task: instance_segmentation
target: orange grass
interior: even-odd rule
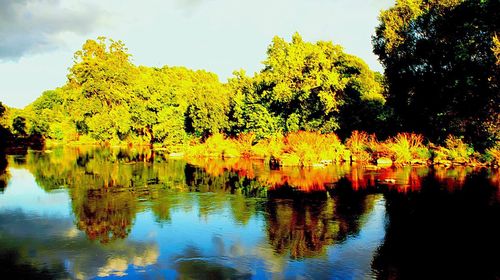
[[[432,155],[435,163],[470,163],[477,164],[475,157],[479,157],[470,146],[464,143],[460,138],[449,136],[444,147],[437,147],[430,144],[430,148],[424,144],[424,138],[422,134],[408,133],[399,133],[395,136],[382,142],[378,141],[376,135],[354,130],[351,135],[346,141],[344,145],[336,134],[302,131],[298,131],[283,135],[279,133],[257,141],[253,133],[240,134],[237,138],[227,138],[221,134],[215,134],[207,138],[204,143],[195,143],[191,145],[186,153],[187,158],[202,157],[227,158],[236,157],[257,159],[270,159],[273,164],[284,166],[320,166],[347,161],[358,162],[372,162],[383,157],[389,158],[396,164],[424,164],[429,163]],[[490,148],[482,158],[483,162],[493,165],[500,165],[500,148]]]

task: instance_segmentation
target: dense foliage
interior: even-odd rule
[[[321,41],[314,44],[306,42],[296,32],[289,43],[276,36],[268,49],[268,56],[264,63],[264,69],[252,78],[248,78],[242,73],[235,73],[236,77],[230,81],[235,94],[231,105],[232,133],[255,132],[259,138],[273,131],[291,132],[300,130],[328,132],[339,131],[348,131],[355,129],[374,130],[383,121],[382,108],[385,100],[382,94],[383,87],[376,78],[376,76],[361,59],[343,52],[340,46]]]
[[[382,92],[383,88],[375,73],[359,58],[344,53],[341,47],[328,42],[307,43],[303,41],[299,34],[295,34],[290,43],[279,37],[274,38],[268,50],[268,56],[264,64],[264,69],[253,77],[248,77],[242,72],[235,72],[235,76],[226,84],[221,83],[215,74],[178,67],[153,68],[133,65],[124,43],[100,37],[96,40],[89,40],[75,53],[73,66],[69,69],[68,80],[64,86],[45,92],[38,99],[23,110],[12,113],[10,126],[15,135],[36,134],[53,141],[86,143],[133,144],[157,144],[175,150],[193,140],[206,138],[211,135],[219,133],[236,136],[242,133],[255,133],[256,140],[270,137],[277,133],[283,133],[301,130],[328,132],[339,131],[348,133],[353,129],[363,129],[374,131],[383,121],[382,107],[385,101]]]
[[[496,0],[477,1],[473,0],[398,0],[395,6],[381,13],[380,22],[373,39],[374,51],[379,57],[384,67],[389,90],[388,104],[393,107],[400,120],[394,122],[404,129],[421,133],[434,140],[442,143],[449,134],[464,136],[467,142],[472,143],[481,150],[498,142],[500,138],[499,49],[497,34],[499,34],[500,2]]]
[[[183,144],[189,135],[204,136],[223,130],[227,127],[227,113],[229,106],[229,96],[225,85],[220,83],[216,75],[203,71],[194,71],[181,67],[152,68],[132,65],[131,61],[123,42],[110,40],[101,37],[97,41],[89,40],[84,44],[82,50],[76,52],[74,64],[70,69],[67,83],[59,88],[45,92],[38,99],[23,110],[11,116],[11,129],[17,133],[42,134],[46,139],[67,142],[120,144],[118,143],[150,144],[157,143],[168,146]]]

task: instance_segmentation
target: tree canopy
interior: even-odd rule
[[[245,76],[244,72],[235,72],[235,78],[228,83],[232,86],[234,96],[231,109],[233,122],[232,132],[254,132],[260,135],[275,131],[290,132],[300,130],[328,132],[341,130],[368,129],[369,119],[361,117],[356,121],[348,121],[347,115],[358,115],[362,110],[375,104],[383,105],[385,100],[382,94],[383,89],[376,76],[361,59],[343,52],[343,48],[330,42],[321,41],[314,43],[305,42],[297,32],[292,38],[292,42],[286,42],[283,38],[275,37],[268,49],[263,70],[251,78]]]
[[[373,38],[374,50],[385,68],[385,74],[389,92],[388,105],[393,107],[400,121],[400,129],[410,130],[424,134],[434,140],[443,142],[448,134],[464,136],[468,142],[473,143],[480,149],[490,146],[500,140],[500,108],[498,39],[500,11],[500,2],[496,0],[473,1],[469,0],[398,0],[395,6],[381,13],[379,25]]]
[[[243,71],[236,72],[227,83],[221,83],[216,75],[207,71],[165,66],[160,68],[134,65],[126,47],[122,42],[100,37],[96,40],[87,40],[82,47],[74,56],[74,63],[69,70],[67,83],[59,88],[45,92],[34,102],[11,117],[11,124],[16,133],[35,134],[59,141],[97,142],[114,144],[127,143],[157,144],[169,147],[183,145],[192,139],[204,138],[221,132],[233,136],[250,132],[256,135],[257,139],[269,137],[275,134],[301,130],[329,132],[336,131],[345,131],[347,135],[353,129],[375,129],[374,123],[380,122],[380,110],[385,102],[381,80],[361,59],[345,53],[341,47],[330,42],[306,43],[299,34],[295,34],[290,43],[276,36],[269,47],[263,69],[252,77],[248,77]]]
[[[41,97],[25,108],[22,117],[28,119],[30,130],[51,139],[67,141],[92,141],[104,143],[117,143],[124,142],[133,143],[174,145],[181,144],[187,139],[188,134],[203,136],[223,130],[227,125],[227,112],[229,100],[225,85],[220,83],[216,75],[203,71],[195,71],[180,67],[170,67],[154,68],[134,65],[130,60],[131,56],[122,42],[101,37],[96,40],[88,40],[74,56],[74,63],[68,74],[68,82],[60,88],[44,92]]]

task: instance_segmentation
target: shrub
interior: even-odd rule
[[[371,160],[372,158],[371,152],[377,150],[378,143],[377,143],[375,135],[369,135],[365,132],[360,132],[356,130],[351,133],[351,135],[346,141],[346,146],[352,154],[351,160],[359,162],[366,162]]]
[[[453,135],[449,135],[445,141],[445,147],[440,147],[434,148],[433,152],[434,156],[434,162],[438,163],[444,161],[452,161],[461,163],[465,163],[471,161],[471,157],[474,153],[474,149],[462,141],[462,139]]]
[[[460,162],[465,162],[469,161],[470,156],[474,153],[474,149],[462,141],[462,139],[451,135],[446,139],[445,144],[446,142],[446,147],[448,150],[448,156],[450,160]]]
[[[284,155],[281,157],[286,157],[292,154],[297,156],[295,158],[300,158],[300,165],[309,166],[325,161],[338,162],[349,159],[349,153],[336,135],[332,133],[324,134],[313,132],[299,131],[290,133],[284,138]]]
[[[500,143],[497,143],[497,145],[491,148],[487,149],[485,154],[484,156],[485,162],[491,165],[500,165]]]
[[[242,133],[237,137],[236,141],[238,145],[239,150],[241,157],[245,158],[249,158],[253,156],[253,146],[255,139],[256,138],[254,133]]]
[[[192,146],[190,148],[187,153],[188,158],[189,157],[239,157],[240,153],[238,147],[238,143],[234,140],[230,139],[226,139],[222,134],[216,133],[207,138],[204,143]]]
[[[397,163],[403,164],[412,162],[414,160],[420,160],[425,161],[430,158],[430,154],[428,150],[423,143],[423,136],[419,134],[409,133],[399,133],[394,137],[390,139],[385,143],[388,150],[392,159]]]
[[[265,158],[272,157],[279,158],[283,154],[284,144],[284,137],[281,133],[276,133],[276,134],[264,139],[260,140],[257,144],[252,147],[252,153],[254,157]]]

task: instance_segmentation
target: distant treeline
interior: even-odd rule
[[[499,146],[500,102],[499,84],[500,62],[500,44],[497,37],[500,6],[499,1],[418,1],[400,0],[391,8],[381,13],[379,25],[373,38],[374,49],[385,69],[385,76],[373,71],[359,58],[344,52],[341,47],[330,42],[320,41],[315,43],[305,42],[297,32],[290,42],[276,36],[268,48],[262,70],[249,77],[243,70],[234,72],[234,76],[225,83],[220,82],[216,75],[207,71],[165,66],[160,68],[133,65],[124,43],[102,37],[87,41],[74,57],[74,63],[69,70],[67,83],[59,88],[45,92],[34,102],[21,110],[0,106],[2,139],[27,138],[66,143],[135,144],[157,145],[176,151],[220,133],[233,138],[249,133],[255,136],[255,142],[298,131],[312,131],[322,133],[335,133],[342,139],[346,139],[354,130],[375,133],[382,139],[407,131],[423,134],[433,143],[444,144],[449,135],[461,138],[481,152]]]
[[[37,100],[22,110],[10,110],[8,126],[16,136],[37,134],[51,140],[109,143],[157,144],[169,147],[183,144],[193,139],[207,137],[215,133],[222,133],[232,136],[253,131],[259,139],[283,133],[301,130],[328,132],[338,131],[346,133],[353,129],[365,130],[373,132],[382,130],[387,115],[383,93],[382,76],[372,72],[361,59],[343,52],[342,48],[329,42],[307,43],[296,33],[290,43],[278,37],[274,38],[262,71],[249,78],[243,71],[238,72],[226,83],[221,83],[215,74],[178,67],[153,68],[133,65],[123,43],[103,38],[87,41],[75,55],[75,63],[70,69],[66,85],[43,93]]]

